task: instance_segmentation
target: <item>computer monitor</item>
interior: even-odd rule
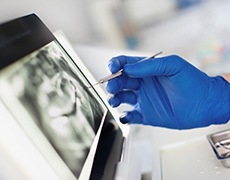
[[[31,14],[26,16],[10,21],[0,25],[0,101],[10,114],[29,140],[30,144],[36,148],[56,176],[61,179],[112,179],[116,167],[116,163],[120,160],[123,140],[123,135],[106,104],[92,85],[83,69],[78,66],[78,60],[73,58],[64,46],[49,30],[35,14]],[[19,162],[13,167],[20,169],[20,165],[24,162]],[[20,143],[20,139],[13,131],[12,134]],[[30,166],[36,166],[39,172],[39,166],[36,162]],[[28,172],[24,172],[25,176],[30,176]],[[27,145],[23,146],[26,150]],[[5,123],[8,123],[6,118]]]

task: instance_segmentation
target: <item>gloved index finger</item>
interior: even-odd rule
[[[111,73],[115,73],[121,69],[122,69],[125,64],[129,64],[138,62],[139,60],[143,59],[143,57],[139,57],[127,56],[122,55],[120,56],[114,57],[109,61],[108,66],[108,67],[111,72]]]
[[[127,65],[125,65],[123,69],[126,75],[130,76],[131,77],[137,77],[135,78],[160,75],[164,75],[169,76],[174,75],[181,71],[183,68],[184,67],[188,65],[188,62],[187,62],[183,59],[180,57],[176,55],[170,55],[172,56],[168,56],[152,59],[151,59],[147,61],[139,61],[139,62]]]

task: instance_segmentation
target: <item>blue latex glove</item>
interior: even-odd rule
[[[133,110],[124,114],[126,115],[120,118],[122,123],[139,124],[150,125],[178,129],[186,129],[200,127],[204,127],[213,124],[220,124],[228,122],[230,118],[230,84],[220,76],[210,77],[206,74],[178,56],[173,55],[165,57],[150,59],[151,60],[141,61],[142,57],[136,57],[120,56],[112,58],[109,63],[109,69],[113,74],[123,67],[124,72],[121,76],[109,81],[106,88],[109,93],[113,95],[109,100],[109,104],[113,107],[117,107],[122,103],[132,104]]]

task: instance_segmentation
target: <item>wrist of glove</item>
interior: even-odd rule
[[[125,123],[150,125],[176,129],[185,129],[209,126],[209,125],[226,123],[230,118],[230,84],[220,76],[214,77],[210,77],[189,63],[178,56],[173,55],[165,57],[152,59],[145,61],[141,61],[142,57],[135,57],[121,56],[111,59],[109,66],[112,73],[114,73],[122,68],[124,69],[123,75],[108,82],[107,87],[107,91],[114,96],[109,99],[109,104],[114,107],[118,106],[122,103],[132,104],[133,110],[125,113],[121,118],[121,122]]]

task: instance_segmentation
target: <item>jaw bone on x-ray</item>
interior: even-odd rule
[[[13,71],[8,74],[7,80],[12,89],[22,105],[26,108],[32,118],[39,128],[47,138],[60,156],[75,175],[77,177],[78,177],[88,153],[91,145],[101,121],[106,111],[102,103],[97,98],[95,93],[92,88],[87,88],[89,85],[87,81],[66,54],[62,51],[57,43],[54,41],[44,47],[18,61],[18,66]]]

